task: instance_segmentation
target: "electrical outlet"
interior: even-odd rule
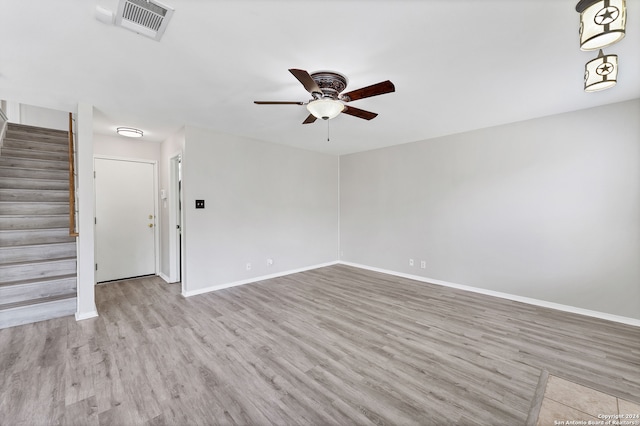
[[[251,263],[246,263],[246,269],[247,271],[251,270],[252,266]]]
[[[414,266],[414,259],[409,259],[409,266]]]
[[[426,269],[426,261],[424,260],[422,260],[420,264],[420,266],[422,269]]]
[[[267,266],[272,266],[274,262],[273,259],[269,258],[267,260]]]

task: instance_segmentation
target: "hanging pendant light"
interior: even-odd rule
[[[600,50],[597,58],[596,58],[585,64],[584,91],[591,92],[607,89],[614,86],[617,82],[618,64],[618,59],[617,55],[604,55],[602,50]]]
[[[626,13],[626,0],[580,0],[576,6],[576,11],[580,13],[580,49],[586,51],[600,49],[613,44],[621,40],[625,35]]]

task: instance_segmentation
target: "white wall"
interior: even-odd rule
[[[633,318],[640,319],[640,99],[627,102],[341,157],[340,164],[341,252],[344,261],[490,290]],[[415,267],[408,266],[408,258],[416,259]],[[426,269],[420,269],[420,260],[426,260]]]
[[[106,135],[96,133],[94,136],[94,155],[99,155],[131,159],[140,159],[160,162],[161,144],[159,143],[146,141],[140,138],[132,138],[116,135]]]
[[[10,112],[13,113],[9,117],[9,121],[19,124],[34,126],[67,131],[69,130],[69,112],[23,104],[9,102]]]
[[[183,270],[184,290],[190,292],[335,261],[337,257],[338,239],[338,157],[218,133],[193,127],[186,127],[183,162],[185,266]],[[205,209],[194,209],[195,199],[205,199]],[[267,266],[267,258],[273,258],[273,266]],[[244,266],[250,262],[253,268],[248,272]]]

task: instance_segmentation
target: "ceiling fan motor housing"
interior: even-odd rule
[[[347,86],[348,82],[347,78],[342,74],[332,71],[319,71],[309,74],[316,83],[322,92],[322,97],[328,97],[332,99],[338,99],[340,93],[344,91]]]

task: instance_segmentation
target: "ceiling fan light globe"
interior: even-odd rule
[[[334,118],[340,114],[344,109],[344,105],[340,101],[331,99],[318,99],[308,103],[307,108],[310,113],[317,118],[326,120]]]

